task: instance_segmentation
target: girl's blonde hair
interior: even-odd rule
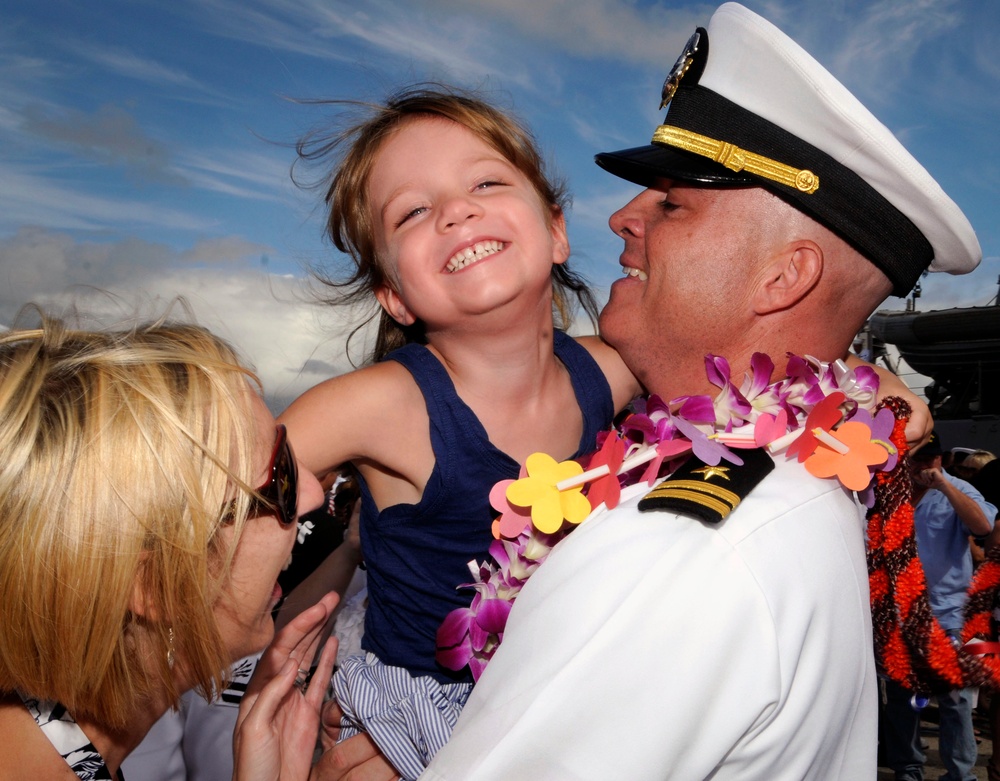
[[[175,704],[178,697],[167,656],[183,659],[187,676],[204,694],[222,690],[231,660],[213,614],[249,508],[255,437],[251,400],[256,377],[242,367],[232,347],[198,326],[161,323],[114,331],[73,330],[41,312],[41,325],[0,333],[0,654],[0,690],[60,701],[73,714],[88,714],[100,723],[120,728],[151,694],[165,691]],[[224,545],[216,533],[223,522],[233,522],[235,533]],[[229,518],[223,510],[234,495],[237,507]]]
[[[387,275],[375,252],[374,231],[369,206],[368,183],[372,168],[383,143],[406,122],[427,117],[448,119],[471,131],[524,174],[545,204],[556,214],[564,212],[569,203],[563,183],[549,177],[531,133],[514,118],[472,94],[443,84],[417,85],[394,94],[381,105],[347,101],[333,101],[337,105],[364,111],[365,117],[340,132],[319,131],[304,138],[297,146],[300,161],[327,165],[332,171],[322,182],[328,207],[327,236],[338,250],[351,256],[354,268],[342,278],[323,268],[313,268],[316,278],[334,291],[326,302],[354,304],[374,300],[373,291],[387,282]],[[572,320],[574,295],[594,324],[597,318],[597,304],[585,280],[564,264],[553,266],[553,307],[556,326],[565,329]],[[420,323],[403,328],[380,308],[353,331],[352,337],[377,314],[380,318],[375,347],[369,359],[376,360],[405,343],[424,340]]]

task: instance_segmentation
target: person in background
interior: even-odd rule
[[[966,453],[961,460],[954,459],[951,468],[948,470],[954,475],[968,482],[973,482],[975,477],[983,466],[996,459],[996,455],[987,450],[977,449]]]
[[[925,573],[932,612],[954,643],[959,641],[963,620],[963,609],[973,569],[968,537],[987,537],[993,529],[997,511],[971,484],[945,472],[942,467],[942,446],[936,432],[927,444],[911,456],[911,470],[914,482],[913,499],[918,555]],[[897,781],[922,781],[924,757],[919,738],[919,711],[913,702],[913,693],[887,681],[883,714],[883,732],[886,763],[894,771]],[[940,726],[939,750],[946,772],[945,781],[974,781],[977,752],[972,716],[975,691],[961,688],[937,697]]]

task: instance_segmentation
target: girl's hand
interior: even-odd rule
[[[888,396],[897,396],[902,398],[911,406],[911,414],[905,429],[905,436],[911,450],[923,445],[929,440],[934,424],[929,408],[925,401],[916,396],[902,381],[899,377],[884,367],[868,363],[851,354],[845,361],[852,369],[862,366],[870,367],[878,374],[879,386],[877,397],[879,401]]]
[[[234,738],[234,781],[305,781],[309,779],[319,727],[320,711],[329,683],[336,654],[336,640],[330,639],[325,643],[316,668],[308,685],[304,685],[302,672],[310,669],[326,623],[339,599],[334,592],[323,597],[317,604],[301,613],[279,632],[261,657],[241,703]]]
[[[360,733],[325,750],[319,761],[313,769],[312,781],[397,781],[400,777],[396,770],[381,753],[376,745],[366,733]],[[339,724],[339,709],[335,709],[335,718]],[[328,719],[324,713],[324,722]]]

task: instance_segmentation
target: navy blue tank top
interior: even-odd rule
[[[436,462],[419,503],[390,506],[379,513],[362,479],[361,549],[368,569],[369,599],[362,648],[376,654],[384,664],[408,668],[414,675],[429,675],[443,683],[472,680],[468,671],[452,672],[435,663],[436,631],[451,610],[469,606],[472,590],[457,590],[457,586],[472,580],[467,562],[486,560],[492,539],[491,524],[495,514],[489,503],[489,492],[499,480],[518,478],[520,466],[511,457],[494,447],[474,412],[460,399],[444,366],[425,346],[411,343],[385,357],[403,365],[413,376],[424,397],[430,421],[430,438]],[[596,435],[610,424],[614,413],[610,387],[600,368],[584,347],[559,330],[554,333],[555,354],[568,370],[584,422],[577,457],[596,450]]]

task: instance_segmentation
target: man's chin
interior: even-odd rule
[[[599,334],[604,341],[620,352],[622,351],[620,345],[625,338],[628,331],[627,322],[629,318],[622,318],[621,307],[616,305],[613,300],[609,300],[600,313],[598,321]]]

